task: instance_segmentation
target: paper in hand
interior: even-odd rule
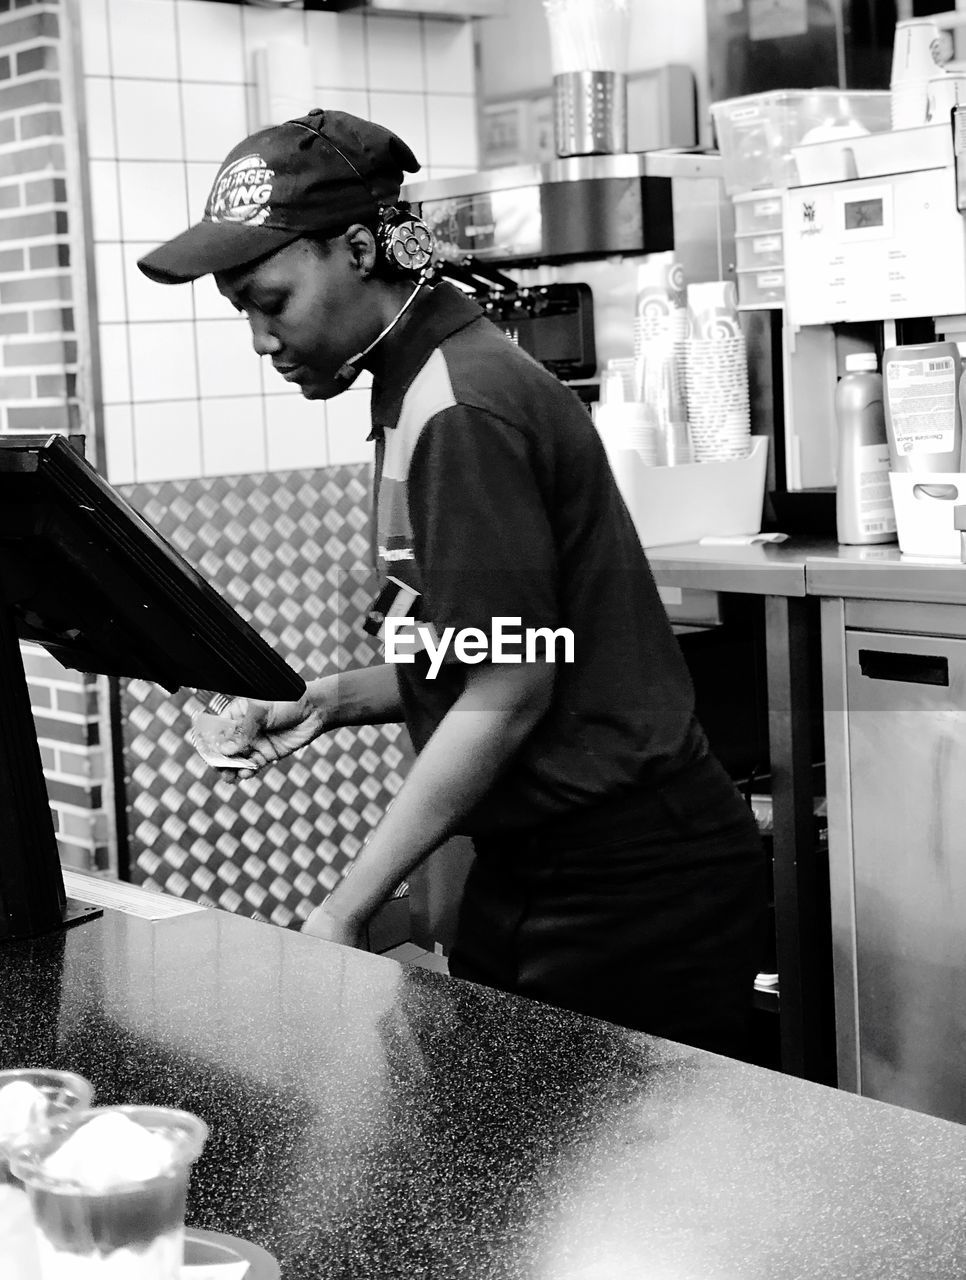
[[[227,755],[211,744],[233,738],[237,735],[238,727],[237,722],[228,717],[223,717],[203,712],[195,716],[191,733],[191,737],[196,750],[206,763],[216,768],[248,769],[252,770],[256,767],[251,760],[243,755]]]

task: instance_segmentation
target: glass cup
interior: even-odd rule
[[[29,1142],[18,1146],[11,1163],[12,1171],[25,1185],[36,1224],[41,1280],[146,1280],[179,1280],[183,1256],[185,1203],[191,1166],[200,1155],[209,1131],[203,1120],[189,1113],[165,1107],[100,1107],[70,1114]],[[51,1157],[84,1125],[106,1115],[121,1116],[168,1142],[170,1156],[161,1171],[132,1176],[118,1163],[116,1177],[102,1175],[82,1182],[79,1174],[65,1175],[50,1168]]]
[[[72,1072],[37,1069],[0,1070],[0,1093],[11,1084],[28,1084],[41,1093],[47,1106],[43,1116],[33,1118],[33,1128],[12,1128],[8,1121],[0,1131],[0,1274],[7,1280],[38,1280],[41,1275],[33,1219],[27,1196],[10,1171],[10,1159],[16,1147],[37,1132],[72,1111],[90,1107],[94,1089],[86,1079]]]

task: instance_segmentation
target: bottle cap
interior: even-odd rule
[[[845,359],[845,366],[846,372],[876,372],[878,368],[878,361],[875,352],[862,352],[848,354]]]

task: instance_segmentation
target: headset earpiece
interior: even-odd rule
[[[420,217],[408,210],[402,210],[393,206],[381,211],[378,236],[381,261],[391,274],[408,278],[425,274],[432,265],[433,253],[433,236],[428,226]]]
[[[432,273],[434,239],[429,226],[403,202],[403,207],[389,205],[380,207],[377,240],[380,261],[389,274],[406,278],[428,279]],[[367,191],[373,194],[369,185],[357,167],[320,127],[314,127],[299,119],[290,122],[314,135],[340,157]]]

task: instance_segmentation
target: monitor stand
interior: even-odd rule
[[[14,615],[12,609],[0,600],[0,943],[53,932],[103,914],[101,909],[66,897],[55,833]]]

